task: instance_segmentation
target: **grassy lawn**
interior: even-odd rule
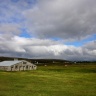
[[[34,71],[33,71],[9,72],[0,71],[0,96],[96,96],[96,65],[82,65],[78,66],[74,65],[76,66],[66,66],[68,67],[60,66],[38,66],[38,69]]]

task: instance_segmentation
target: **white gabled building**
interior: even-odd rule
[[[28,70],[36,70],[37,68],[37,66],[25,60],[16,60],[14,61],[6,61],[0,62],[0,70],[11,71],[15,71]]]

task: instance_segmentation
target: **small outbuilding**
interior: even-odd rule
[[[11,71],[21,71],[24,70],[22,71],[27,70],[36,70],[37,68],[37,66],[25,60],[15,60],[13,61],[6,61],[0,62],[0,70]]]

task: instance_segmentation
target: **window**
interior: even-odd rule
[[[16,64],[15,68],[17,69],[18,67]]]
[[[28,62],[23,62],[23,64],[26,64]]]
[[[28,69],[28,65],[27,64],[26,69]]]
[[[11,71],[13,71],[13,66],[11,66]]]

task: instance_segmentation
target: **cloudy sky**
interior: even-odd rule
[[[29,58],[46,58],[56,59],[77,60],[96,60],[96,0],[0,0],[0,56],[9,56]]]

